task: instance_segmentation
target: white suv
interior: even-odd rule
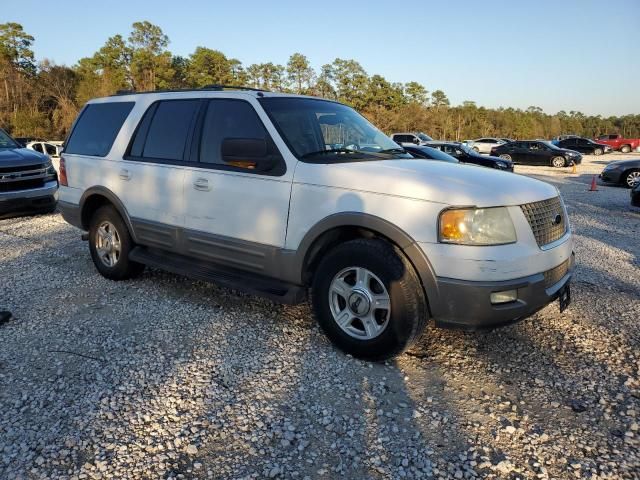
[[[211,88],[201,90],[118,95],[90,101],[80,114],[67,141],[61,163],[59,208],[68,222],[86,231],[93,263],[103,276],[118,281],[136,276],[148,265],[258,294],[283,302],[303,302],[310,291],[314,313],[327,335],[340,349],[362,358],[379,360],[397,355],[419,338],[429,317],[439,326],[483,330],[523,319],[559,297],[562,310],[569,301],[569,283],[573,270],[573,244],[565,208],[556,187],[531,178],[472,166],[414,159],[353,109],[339,103],[315,98],[258,91]]]

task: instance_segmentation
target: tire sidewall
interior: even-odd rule
[[[396,255],[391,264],[388,256],[375,256],[363,249],[338,248],[325,257],[315,272],[312,291],[312,300],[317,319],[322,329],[332,342],[344,351],[352,354],[357,357],[372,360],[388,358],[401,351],[413,340],[417,320],[416,302],[407,288],[406,282],[410,279],[413,272],[408,272],[407,268],[400,258]],[[370,340],[360,340],[350,336],[339,327],[334,319],[330,308],[329,293],[330,284],[337,273],[348,267],[363,267],[374,273],[383,283],[389,295],[391,304],[391,315],[385,330],[378,336]]]

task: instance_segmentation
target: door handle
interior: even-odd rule
[[[207,179],[203,178],[198,178],[193,184],[193,185],[196,190],[203,191],[210,191],[212,187],[210,187]]]
[[[119,173],[119,177],[122,179],[127,181],[130,180],[131,176],[131,174],[129,170],[125,169],[121,169]]]

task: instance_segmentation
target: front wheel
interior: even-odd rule
[[[359,358],[375,361],[383,360],[396,356],[412,345],[423,334],[427,319],[427,308],[421,284],[412,266],[400,251],[385,241],[372,239],[358,239],[341,244],[324,256],[314,275],[312,289],[312,301],[314,313],[323,331],[336,346],[345,352]]]
[[[625,186],[628,188],[633,188],[639,181],[640,183],[640,170],[633,170],[625,174],[624,179]]]
[[[560,156],[557,156],[552,158],[552,165],[557,168],[565,167],[566,165],[566,161],[564,157]]]
[[[623,145],[620,150],[621,150],[622,153],[627,153],[631,152],[631,146],[629,145]]]
[[[502,154],[498,156],[500,157],[498,158],[502,158],[502,159],[511,161],[512,159],[511,155],[507,154]]]
[[[112,280],[123,280],[138,276],[144,269],[144,265],[129,260],[128,255],[135,245],[122,218],[113,206],[108,205],[99,208],[93,215],[91,219],[89,233],[89,246],[92,259],[97,270],[105,277]]]
[[[603,150],[599,148],[596,148],[593,153],[595,156],[599,156],[603,154]]]

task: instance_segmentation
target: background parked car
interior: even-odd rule
[[[640,146],[640,139],[629,139],[625,138],[621,135],[617,134],[609,134],[605,135],[601,135],[596,138],[597,142],[609,145],[613,150],[618,150],[624,153],[628,153],[639,148]]]
[[[564,134],[553,138],[551,141],[552,144],[557,145],[558,145],[560,141],[571,138],[580,138],[580,136],[575,134]]]
[[[4,130],[0,129],[0,218],[31,213],[44,213],[53,211],[56,207],[58,186],[57,175],[49,158],[45,155],[29,149],[24,148],[10,137]]]
[[[501,145],[505,143],[504,139],[489,137],[485,137],[474,140],[468,140],[464,142],[464,143],[477,152],[482,153],[489,154],[492,148]]]
[[[45,154],[52,158],[59,158],[61,150],[61,146],[56,145],[46,142],[36,141],[34,142],[30,142],[26,144],[26,148]]]
[[[592,154],[596,156],[611,152],[612,148],[608,145],[595,142],[590,139],[578,137],[572,137],[560,141],[555,145],[559,147],[579,152],[585,154]]]
[[[465,144],[457,142],[430,142],[429,146],[438,149],[462,162],[502,170],[513,171],[514,167],[512,161],[495,157],[482,155]]]
[[[599,175],[603,182],[612,183],[626,186],[628,188],[632,188],[636,183],[640,182],[640,159],[634,159],[636,160],[617,161],[609,163]]]
[[[631,191],[630,193],[631,199],[631,205],[638,207],[640,207],[640,183],[639,181]]]
[[[406,151],[416,158],[426,159],[449,162],[452,163],[460,163],[457,159],[450,155],[436,148],[425,146],[412,145],[408,145],[403,147],[405,151]]]
[[[431,137],[422,132],[405,132],[401,133],[393,133],[391,136],[392,140],[399,144],[403,146],[408,145],[423,145],[427,142],[434,141]]]
[[[544,165],[550,165],[556,167],[564,167],[569,166],[573,163],[577,164],[581,163],[582,157],[579,153],[574,151],[560,148],[548,142],[540,141],[517,141],[495,147],[491,150],[491,155],[500,157],[502,159],[510,160],[517,164]]]

